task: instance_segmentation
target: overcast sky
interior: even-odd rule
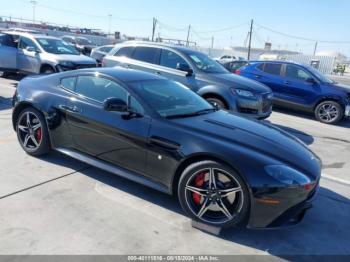
[[[36,11],[36,20],[46,21],[75,26],[97,28],[108,31],[109,23],[108,13],[112,15],[112,31],[119,31],[123,34],[142,36],[150,36],[152,28],[152,18],[156,17],[159,21],[156,34],[164,37],[186,39],[188,24],[193,28],[189,38],[202,46],[210,46],[210,38],[214,36],[214,47],[222,48],[230,45],[241,46],[245,43],[249,29],[249,20],[254,19],[253,47],[263,47],[265,41],[271,41],[274,49],[288,49],[312,53],[316,40],[325,41],[334,41],[339,43],[318,43],[318,50],[334,50],[342,52],[350,57],[350,39],[349,28],[350,0],[344,0],[215,0],[143,0],[102,0],[98,1],[78,0],[38,0]],[[2,15],[32,19],[32,6],[29,0],[0,0],[0,15]],[[304,40],[289,37],[275,32],[310,39]],[[349,41],[349,43],[340,43],[342,41]]]

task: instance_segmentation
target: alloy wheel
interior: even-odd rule
[[[232,175],[225,171],[218,168],[207,168],[194,173],[188,180],[185,187],[185,200],[192,213],[199,219],[212,224],[219,224],[228,222],[235,218],[240,212],[243,206],[244,201],[242,188],[238,181]]]
[[[27,149],[32,151],[38,149],[42,141],[43,132],[42,131],[42,125],[38,116],[32,112],[27,112],[21,116],[18,122],[18,136],[21,143],[23,147]]]
[[[324,122],[331,122],[338,118],[339,114],[339,110],[335,105],[330,103],[325,103],[327,104],[324,104],[319,108],[318,113],[319,118]]]

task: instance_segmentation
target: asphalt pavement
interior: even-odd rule
[[[215,255],[244,254],[268,254],[281,258],[287,255],[321,255],[350,254],[350,135],[350,119],[336,126],[321,124],[309,116],[299,113],[283,111],[274,111],[268,121],[286,130],[299,138],[311,147],[322,159],[324,166],[320,192],[314,202],[314,208],[309,211],[301,224],[289,229],[271,230],[230,229],[224,231],[218,236],[211,235],[191,227],[191,221],[183,213],[175,198],[134,183],[56,153],[40,158],[31,157],[25,154],[19,145],[11,125],[11,99],[18,81],[0,78],[0,251],[0,255],[17,254],[141,254],[211,254]]]

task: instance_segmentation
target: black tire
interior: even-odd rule
[[[17,120],[16,127],[17,137],[20,144],[24,151],[28,154],[34,156],[40,156],[49,153],[51,149],[49,135],[46,122],[42,113],[35,109],[36,108],[29,107],[20,112]],[[28,125],[28,114],[30,121],[30,125]]]
[[[247,217],[250,205],[250,200],[248,188],[242,178],[230,167],[215,161],[208,160],[191,164],[183,172],[180,178],[178,188],[178,198],[185,213],[194,220],[214,226],[222,227],[243,226],[246,224]],[[214,174],[215,185],[216,189],[212,190],[209,186],[210,182],[210,173]],[[194,189],[200,188],[202,195],[195,193]],[[238,190],[238,187],[240,191],[228,193],[229,190]],[[219,208],[219,212],[214,210]],[[225,193],[229,196],[224,196]],[[202,184],[197,184],[199,182]]]
[[[317,120],[323,123],[329,124],[333,124],[337,123],[342,120],[344,116],[344,112],[343,108],[338,102],[332,101],[324,101],[317,105],[314,112]]]
[[[45,65],[47,66],[43,66],[40,71],[41,74],[50,74],[55,73],[54,67],[53,69],[51,66]]]
[[[216,97],[206,97],[205,99],[211,104],[215,106],[220,109],[226,109],[226,110],[228,109],[225,102],[221,99]]]

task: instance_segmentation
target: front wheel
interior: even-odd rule
[[[220,98],[212,97],[209,97],[205,98],[207,101],[208,102],[219,109],[228,109],[224,101],[223,102]]]
[[[215,161],[201,161],[188,166],[184,171],[179,181],[178,192],[178,197],[181,205],[186,214],[196,221],[220,227],[239,226],[244,223],[248,212],[249,204],[249,195],[248,190],[244,182],[238,174],[231,168]]]
[[[334,124],[338,122],[343,119],[344,114],[342,106],[338,103],[334,101],[325,101],[321,103],[315,108],[315,116],[317,120],[323,123],[330,124]]]
[[[25,108],[19,115],[18,120],[16,126],[17,135],[19,143],[26,153],[30,154],[28,155],[38,156],[46,154],[50,151],[50,144],[48,131],[46,123],[44,118],[42,114],[37,110],[33,108]]]

